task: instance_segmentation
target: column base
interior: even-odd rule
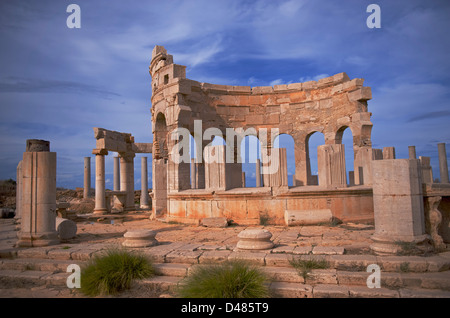
[[[23,233],[19,232],[18,235],[19,240],[15,243],[17,247],[39,247],[59,244],[60,242],[58,237],[58,233],[56,232],[36,233]]]
[[[150,205],[146,204],[145,204],[141,204],[140,207],[142,209],[148,209],[146,210],[151,209]]]
[[[107,214],[107,210],[108,211],[106,208],[95,208],[94,207],[93,214],[100,215]]]
[[[408,255],[421,254],[432,251],[433,249],[430,236],[426,234],[412,237],[410,236],[381,236],[375,234],[370,238],[375,242],[370,245],[370,249],[377,255],[383,256],[384,255]]]

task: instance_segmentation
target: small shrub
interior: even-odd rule
[[[271,218],[267,210],[264,210],[266,211],[260,212],[259,217],[259,224],[265,226],[269,224],[271,220]]]
[[[81,272],[81,292],[88,296],[109,295],[113,295],[130,288],[133,280],[146,278],[154,275],[154,269],[151,261],[143,255],[119,249],[110,249],[103,255],[94,257]]]
[[[414,242],[398,241],[397,241],[394,243],[400,247],[400,251],[397,252],[397,255],[412,255],[420,253],[420,250],[419,250]]]
[[[329,268],[329,266],[328,262],[324,259],[317,260],[313,258],[306,259],[302,259],[299,258],[290,260],[290,264],[294,267],[303,278],[306,279],[309,273],[312,269],[325,269]]]
[[[237,260],[235,261],[227,261],[220,264],[199,266],[195,268],[191,274],[185,278],[185,282],[181,283],[178,292],[179,296],[185,298],[264,298],[269,297],[268,280],[265,274],[259,268],[250,265],[242,261]]]

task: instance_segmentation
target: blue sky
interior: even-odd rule
[[[95,144],[93,126],[134,134],[136,142],[152,142],[150,109],[151,90],[148,69],[154,45],[163,45],[174,58],[175,63],[187,66],[187,78],[217,84],[259,86],[305,81],[345,72],[352,78],[365,78],[364,86],[371,86],[373,98],[369,103],[373,123],[372,140],[374,149],[394,145],[398,158],[408,158],[408,145],[416,145],[417,155],[430,156],[435,178],[439,176],[436,143],[445,142],[450,148],[450,61],[450,36],[450,2],[442,0],[427,1],[329,0],[241,1],[184,0],[180,1],[113,1],[81,0],[61,1],[1,0],[0,5],[0,179],[15,178],[17,165],[25,148],[26,139],[45,139],[50,141],[52,150],[58,153],[57,186],[70,188],[81,187],[83,183],[83,157],[90,156]],[[72,2],[81,7],[81,29],[70,29],[66,27],[67,7]],[[366,7],[373,2],[381,7],[381,29],[368,29]],[[113,160],[111,155],[106,159],[107,187],[112,187]],[[140,161],[139,154],[135,160],[136,188],[140,188]]]

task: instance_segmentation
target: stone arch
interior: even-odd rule
[[[355,159],[354,150],[354,135],[351,126],[343,125],[337,131],[335,135],[335,144],[344,144],[345,154],[346,167],[347,181],[350,184],[354,184],[354,163]]]
[[[240,154],[242,165],[242,170],[245,174],[245,187],[256,187],[258,183],[256,180],[258,174],[256,165],[259,164],[260,166],[261,152],[261,143],[256,135],[251,134],[244,137],[241,142],[240,147]],[[259,184],[261,184],[261,177],[259,173],[260,180]]]
[[[307,185],[318,185],[318,181],[319,175],[317,161],[317,147],[321,145],[325,144],[326,138],[325,140],[325,135],[322,131],[318,130],[313,130],[307,134],[305,140],[306,162],[307,181]],[[313,138],[311,141],[311,136]],[[322,140],[321,135],[323,138]]]

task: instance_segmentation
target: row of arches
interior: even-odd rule
[[[239,146],[242,165],[242,170],[245,174],[245,187],[256,187],[256,165],[257,159],[261,159],[261,143],[256,136],[250,135],[244,137]],[[309,172],[312,177],[310,181],[310,185],[318,185],[317,147],[325,144],[325,138],[323,133],[319,132],[314,132],[307,136],[305,145],[310,164],[309,168]],[[288,182],[288,186],[294,186],[294,178],[296,169],[295,146],[294,138],[288,134],[281,134],[274,138],[272,148],[286,148],[287,160]],[[346,168],[347,179],[350,184],[349,172],[354,170],[354,165],[353,137],[351,130],[347,127],[342,127],[337,134],[336,143],[341,143],[345,145]],[[197,158],[196,147],[194,137],[190,137],[189,151],[190,158]],[[225,138],[216,135],[211,143],[212,146],[221,145],[226,145]]]

